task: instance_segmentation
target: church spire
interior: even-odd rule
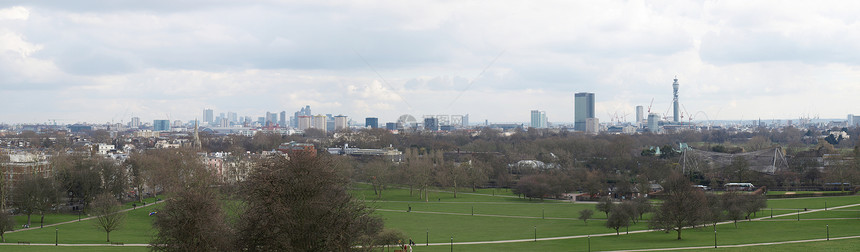
[[[198,121],[199,120],[195,119],[194,128],[193,138],[193,142],[192,147],[196,149],[200,149],[202,145],[198,134]]]

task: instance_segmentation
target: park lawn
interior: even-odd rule
[[[411,207],[412,211],[437,212],[468,214],[473,214],[495,215],[545,218],[566,218],[575,219],[579,217],[579,211],[583,209],[590,209],[596,211],[592,218],[605,218],[604,212],[597,212],[594,204],[552,203],[515,203],[493,202],[479,202],[459,203],[451,202],[447,203],[401,202],[375,202],[368,205],[380,210],[399,210],[406,211]]]
[[[406,235],[416,241],[427,242],[427,234],[429,230],[429,242],[449,242],[452,235],[458,242],[473,241],[484,241],[534,238],[537,228],[537,238],[592,234],[597,233],[610,233],[615,231],[604,226],[605,222],[598,220],[590,220],[587,224],[579,220],[542,219],[538,218],[530,219],[501,217],[458,215],[450,215],[398,212],[377,211],[376,213],[385,221],[386,227],[404,231]],[[647,225],[644,221],[630,227],[630,231],[645,229]]]
[[[843,196],[821,197],[798,198],[778,199],[769,199],[767,202],[767,208],[773,208],[777,209],[779,208],[802,209],[806,208],[809,209],[823,209],[827,204],[827,207],[833,207],[860,203],[860,196],[854,195],[850,196]]]
[[[44,225],[48,225],[56,223],[64,222],[68,221],[77,220],[80,216],[77,214],[50,213],[49,214],[45,214]],[[16,225],[16,229],[22,228],[23,225],[27,223],[27,216],[22,214],[13,216]],[[40,227],[40,215],[34,213],[31,217],[31,227]],[[86,215],[82,215],[83,218],[87,217]]]
[[[739,228],[735,228],[732,224],[717,225],[717,238],[718,244],[726,245],[825,238],[825,224],[830,224],[830,237],[836,237],[860,235],[860,221],[841,222],[835,221],[808,221],[804,222],[738,222]],[[711,227],[686,230],[682,232],[682,240],[676,240],[676,232],[666,233],[659,231],[616,236],[590,237],[591,251],[657,248],[674,248],[681,247],[714,246],[714,233]],[[454,249],[461,251],[586,251],[588,247],[588,239],[582,238],[572,239],[532,242],[468,245],[454,245]],[[414,251],[448,251],[450,246],[433,246],[427,247],[417,246]],[[753,250],[760,251],[782,251],[781,247],[758,246],[746,248],[745,251]],[[847,241],[842,247],[850,247],[859,243]]]
[[[769,191],[768,190],[767,195],[783,195],[789,192],[794,193],[792,194],[802,195],[823,194],[823,195],[830,194],[834,194],[843,193],[846,191]]]
[[[148,247],[132,246],[47,246],[25,245],[0,245],[0,251],[21,251],[25,252],[34,251],[46,251],[79,252],[97,252],[108,251],[137,252],[150,251]]]
[[[751,250],[760,251],[856,251],[860,246],[860,238],[855,238],[851,239],[847,239],[826,241],[806,242],[802,243],[784,244],[761,246],[757,246],[734,248],[718,248],[708,251],[715,251],[719,252],[724,251],[753,251]]]
[[[106,243],[106,234],[95,227],[95,219],[79,221],[57,226],[9,233],[5,234],[7,243],[16,243],[19,241],[25,241],[33,243],[55,243],[55,232],[57,232],[59,237],[59,243],[80,244],[91,244]],[[138,207],[134,210],[127,212],[126,221],[124,225],[118,230],[111,232],[111,242],[136,243],[148,243],[155,231],[151,225],[153,217],[149,217],[149,212],[160,205],[147,204],[145,207]]]
[[[485,195],[481,194],[465,193],[458,191],[456,199],[452,192],[448,191],[437,191],[433,189],[428,191],[428,196],[429,200],[418,199],[418,191],[414,190],[411,197],[408,189],[393,188],[389,188],[382,191],[382,196],[378,197],[371,188],[358,188],[350,191],[351,194],[358,199],[369,201],[392,201],[415,202],[521,202],[529,200],[511,196],[499,195],[493,196],[489,194]],[[556,200],[544,200],[544,202],[560,202]]]
[[[75,220],[88,217],[88,215],[84,213],[79,215],[78,213],[49,213],[45,215],[44,225],[48,225],[58,223]],[[27,221],[27,215],[20,214],[13,216],[16,224],[16,228],[21,228]],[[31,217],[31,227],[38,227],[40,224],[40,215],[34,213]],[[140,202],[130,202],[123,204],[123,209],[128,209],[133,208],[133,204],[137,204],[138,206],[142,206]],[[148,204],[156,201],[155,198],[145,198],[144,201]]]
[[[839,210],[831,211],[822,211],[809,213],[805,213],[801,210],[800,218],[801,220],[806,219],[815,219],[838,218],[860,218],[860,212],[856,211],[837,211]],[[797,214],[793,215],[773,218],[776,219],[797,219]]]

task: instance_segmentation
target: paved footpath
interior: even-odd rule
[[[571,239],[606,236],[615,236],[617,233],[612,233],[581,235],[550,237],[533,239],[522,239],[508,240],[486,241],[462,242],[453,242],[454,245],[494,244],[524,242],[545,241]],[[786,241],[781,242],[763,243],[749,244],[731,245],[719,246],[724,247],[736,246],[740,247],[745,246],[752,246],[778,244],[817,241],[826,239],[814,239],[810,240]],[[789,216],[795,216],[799,213],[789,213],[785,214],[775,215],[773,217],[767,216],[766,217],[754,218],[747,221],[759,221],[771,218]],[[657,231],[659,230],[639,230],[626,233],[620,233],[620,235],[642,233]],[[860,206],[860,204],[853,204],[844,206],[830,207],[826,210],[855,207]],[[701,248],[713,248],[713,246],[707,246],[703,247],[679,248],[655,249],[654,250],[692,249]],[[825,209],[814,209],[809,211],[800,212],[800,214],[807,214],[817,212],[825,211]],[[429,243],[429,246],[450,246],[452,243],[446,243]],[[849,237],[831,238],[831,240],[838,239],[860,238],[860,236],[853,236]],[[732,221],[718,222],[717,225],[731,224],[735,222]],[[649,250],[630,250],[633,251],[651,251]]]
[[[7,231],[6,233],[12,233],[22,231],[32,230],[39,229],[43,227],[48,227],[55,226],[72,223],[96,218],[98,216],[91,216],[89,217],[83,218],[79,220],[74,220],[62,222],[51,224],[44,225],[41,227],[33,227],[20,229],[11,231]],[[142,208],[150,206],[163,202],[165,200],[161,200],[151,203],[146,204],[148,205],[142,206],[138,206]],[[117,212],[117,213],[122,212],[126,212],[131,211],[137,209],[135,208],[128,208],[130,209],[125,209]],[[1,245],[10,245],[8,244],[0,244]],[[55,244],[51,244],[49,245],[53,245]]]
[[[809,242],[828,241],[828,238],[822,238],[818,239],[801,240],[789,241],[776,242],[758,243],[746,244],[724,245],[719,245],[718,248],[735,248],[744,247],[759,246],[774,245],[785,244],[802,243]],[[614,252],[618,252],[649,251],[657,251],[680,250],[689,250],[710,249],[715,247],[713,246],[700,246],[698,247],[690,247],[668,248],[648,249],[626,250],[619,250]],[[837,237],[829,238],[829,240],[834,240],[851,239],[860,238],[860,236],[849,236],[845,237]]]

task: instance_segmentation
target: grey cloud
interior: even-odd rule
[[[774,61],[794,61],[812,64],[823,64],[837,62],[853,65],[860,64],[860,48],[850,34],[825,38],[812,37],[813,34],[790,36],[776,32],[733,31],[720,33],[710,33],[705,36],[701,45],[700,54],[703,60],[715,64],[727,64]]]

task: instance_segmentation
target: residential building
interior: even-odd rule
[[[530,127],[535,128],[547,128],[547,119],[545,111],[532,110],[531,113],[531,122]]]
[[[347,116],[341,115],[339,115],[334,117],[334,127],[335,131],[339,131],[344,129],[348,129],[348,120]]]

